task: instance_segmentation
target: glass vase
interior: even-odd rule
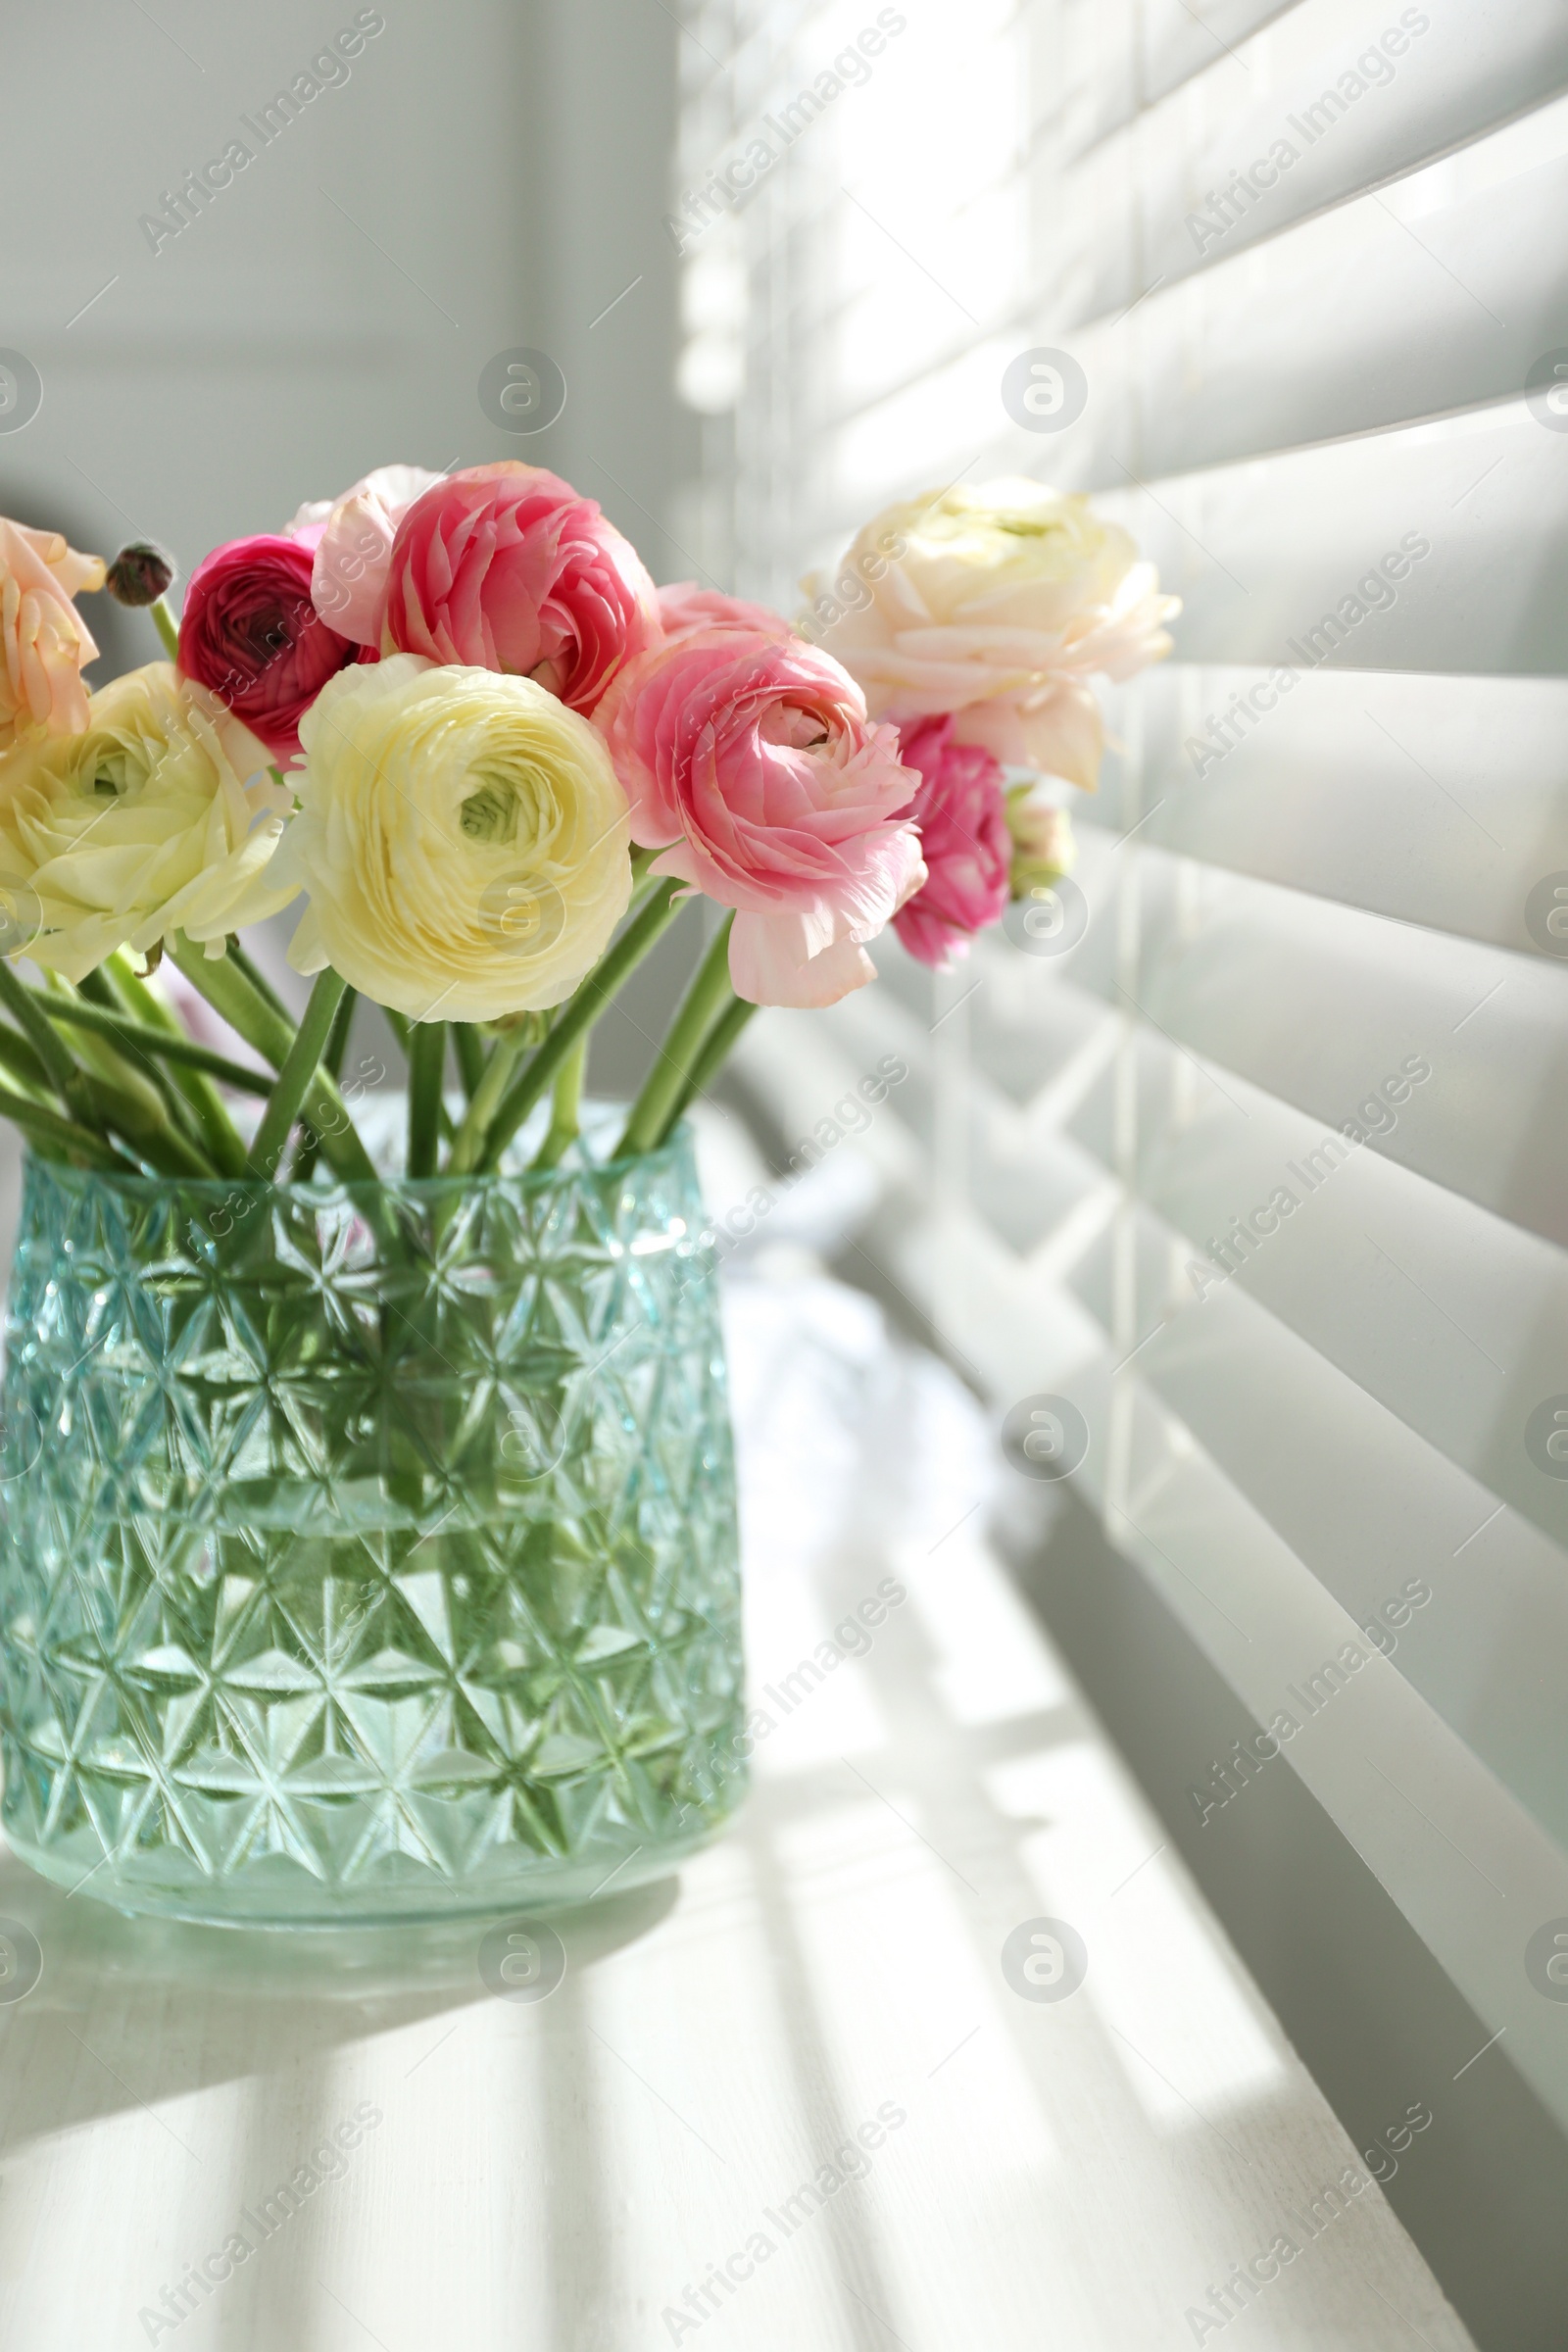
[[[664,1874],[731,1811],[744,1784],[736,1504],[715,1281],[688,1137],[638,1159],[542,1172],[359,1185],[194,1183],[99,1175],[30,1159],[8,1305],[0,1464],[0,1703],[4,1831],[17,1853],[50,1879],[129,1911],[246,1926],[345,1926],[571,1904]]]

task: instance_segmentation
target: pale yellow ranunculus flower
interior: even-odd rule
[[[266,749],[212,696],[161,661],[108,682],[88,699],[85,730],[70,735],[27,736],[0,759],[0,954],[22,954],[76,982],[122,946],[145,955],[179,929],[220,955],[224,933],[280,906],[288,895],[268,891],[266,874],[293,797],[270,778]]]
[[[1061,495],[1021,476],[970,489],[959,485],[889,507],[858,533],[836,576],[803,583],[814,606],[801,626],[858,679],[872,716],[898,721],[954,711],[956,740],[983,745],[1002,760],[1040,768],[1092,790],[1097,780],[1102,741],[1099,707],[1089,682],[1096,673],[1123,680],[1171,650],[1162,622],[1179,610],[1179,600],[1159,594],[1153,566],[1139,562],[1136,544],[1120,526],[1097,517],[1086,496]]]
[[[300,724],[307,765],[293,776],[301,804],[279,846],[275,878],[310,897],[289,955],[302,973],[331,966],[363,994],[412,1019],[487,1020],[561,1004],[603,953],[628,904],[631,886],[627,802],[601,737],[586,721],[530,679],[401,655],[343,670],[327,682]]]

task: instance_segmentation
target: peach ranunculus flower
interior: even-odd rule
[[[956,487],[890,507],[860,530],[844,569],[865,582],[865,599],[847,612],[838,598],[825,598],[817,642],[858,678],[874,717],[901,721],[956,712],[955,740],[984,747],[1004,762],[1027,765],[1094,790],[1102,747],[1102,722],[1090,680],[1097,672],[1121,681],[1171,650],[1162,623],[1179,610],[1179,599],[1159,594],[1154,567],[1139,562],[1135,542],[1118,525],[1097,518],[1086,496],[1059,494],[1018,477],[971,489]],[[904,554],[890,561],[883,552],[893,537],[904,542]],[[803,583],[808,597],[822,593],[815,576]]]
[[[0,517],[0,752],[6,751],[31,727],[58,734],[77,734],[88,725],[88,695],[80,671],[97,657],[98,649],[72,601],[82,591],[102,589],[107,571],[103,559],[74,551],[61,534],[35,530]]]

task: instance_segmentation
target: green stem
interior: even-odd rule
[[[83,1167],[133,1175],[140,1171],[105,1138],[27,1100],[0,1080],[0,1113],[12,1119],[31,1147],[50,1158],[64,1158]]]
[[[436,1174],[439,1153],[441,1099],[445,1067],[446,1024],[438,1020],[416,1024],[411,1041],[410,1080],[406,1172],[409,1178],[426,1178]]]
[[[452,1037],[460,1074],[466,1100],[471,1102],[482,1080],[487,1058],[486,1052],[476,1024],[464,1021],[451,1024]]]
[[[585,1030],[561,1066],[554,1082],[552,1117],[548,1132],[530,1166],[535,1170],[555,1168],[580,1131],[580,1105],[589,1041]]]
[[[465,1172],[479,1164],[488,1164],[484,1152],[487,1131],[516,1064],[528,1045],[528,1033],[524,1026],[502,1032],[488,1052],[481,1046],[476,1027],[470,1024],[453,1024],[468,1107],[456,1137],[449,1164],[452,1173]],[[633,885],[627,915],[635,918],[662,884],[648,872],[659,851],[634,847],[629,855]],[[621,939],[629,938],[634,925],[629,921]],[[529,1096],[530,1106],[541,1089]]]
[[[466,1173],[480,1164],[490,1124],[499,1107],[517,1060],[526,1049],[527,1030],[521,1026],[500,1033],[489,1053],[478,1084],[471,1096],[449,1155],[449,1173]]]
[[[279,1016],[288,1023],[291,1033],[294,1025],[292,1016],[277,992],[244,948],[236,935],[230,934],[226,943],[226,953],[233,965],[259,997]]]
[[[721,1068],[750,1019],[760,1008],[743,999],[734,998],[709,1030],[675,1103],[657,1139],[657,1145],[663,1145],[694,1098],[706,1091]]]
[[[654,875],[649,869],[659,853],[655,851],[633,850],[631,858],[633,885],[627,907],[627,918],[635,916],[644,906],[664,878]]]
[[[82,997],[106,1009],[116,1009],[119,1002],[107,976],[104,965],[100,965],[86,972],[74,986]],[[73,984],[62,979],[58,985],[69,991]]]
[[[193,1111],[164,1064],[149,1057],[139,1047],[120,1039],[111,1043],[105,1031],[85,1033],[71,1042],[77,1058],[90,1069],[100,1069],[117,1078],[129,1078],[152,1085],[166,1114],[181,1134],[206,1155],[206,1140],[195,1119]],[[113,956],[82,978],[79,995],[110,1015],[129,1008],[117,984]]]
[[[252,1145],[249,1159],[251,1174],[264,1179],[273,1176],[293,1126],[315,1079],[346,984],[329,966],[317,976],[307,1008],[279,1072]]]
[[[72,1045],[89,1088],[105,1084],[122,1095],[130,1120],[129,1132],[139,1132],[142,1127],[171,1124],[172,1106],[161,1089],[135,1063],[99,1033],[82,1033]]]
[[[0,957],[0,1001],[33,1048],[48,1074],[50,1084],[77,1124],[90,1130],[97,1124],[94,1106],[88,1095],[85,1078],[73,1054],[34,1004],[30,993],[15,971],[10,960]]]
[[[175,1065],[211,1075],[235,1089],[265,1096],[271,1091],[272,1077],[241,1064],[175,1032],[168,1033],[129,1016],[61,996],[43,988],[33,988],[32,997],[54,1022],[66,1027],[98,1032],[132,1050],[146,1051]]]
[[[94,1133],[108,1147],[112,1129],[129,1146],[132,1165],[139,1160],[167,1174],[206,1177],[213,1173],[210,1162],[172,1124],[168,1105],[159,1090],[123,1061],[102,1038],[86,1038],[82,1064],[74,1059],[36,1007],[30,991],[22,989],[22,1000],[31,1017],[21,1021],[24,1036],[16,1038],[4,1059],[30,1084],[41,1078],[65,1099],[74,1114],[71,1125]],[[64,1053],[73,1072],[68,1092],[60,1086],[58,1058]],[[16,980],[8,965],[3,967],[6,982]],[[53,1052],[45,1050],[43,1039],[53,1040]],[[7,999],[20,1011],[18,1000]]]
[[[340,1079],[359,993],[351,987],[345,987],[322,1056],[321,1067],[334,1082]],[[311,1178],[319,1153],[321,1138],[313,1126],[302,1140],[291,1166],[290,1181],[302,1185]]]
[[[166,596],[157,599],[150,609],[152,617],[169,659],[174,662],[178,649],[178,623],[172,612]]]
[[[95,1124],[116,1130],[138,1157],[165,1174],[206,1178],[216,1172],[198,1141],[175,1124],[166,1094],[102,1036],[83,1032],[78,1051],[87,1094],[95,1111]]]
[[[407,1017],[388,1006],[382,1006],[383,1015],[405,1058],[406,1064],[410,1060],[412,1052],[412,1025]]]
[[[345,986],[322,1057],[322,1065],[334,1082],[340,1079],[358,1001],[357,989]]]
[[[708,1030],[731,991],[728,973],[729,936],[734,917],[730,912],[721,924],[687,990],[669,1031],[632,1109],[614,1155],[618,1158],[645,1152],[655,1148],[677,1109],[683,1086],[695,1064]]]
[[[220,1173],[238,1177],[246,1171],[244,1145],[207,1069],[187,1056],[166,1052],[154,1065],[164,1077],[164,1062],[169,1064],[166,1081],[187,1107],[189,1118]],[[131,1027],[139,1026],[147,1033],[138,1040],[123,1032],[120,1043],[158,1054],[157,1040],[165,1038],[179,1045],[189,1045],[171,1009],[130,966],[123,954],[116,954],[104,967],[116,993],[131,1017]],[[225,1071],[237,1067],[220,1056],[212,1056]]]
[[[675,879],[662,881],[645,906],[561,1009],[549,1035],[503,1099],[495,1114],[476,1164],[485,1170],[496,1167],[512,1139],[581,1035],[593,1026],[630,973],[678,915],[686,902],[674,896],[684,886]]]
[[[295,1031],[286,1016],[273,1010],[229,955],[211,959],[181,933],[166,949],[180,971],[254,1051],[280,1072],[294,1043]],[[355,1129],[336,1084],[318,1068],[305,1094],[304,1110],[320,1137],[322,1152],[336,1172],[345,1179],[374,1183],[377,1174]]]
[[[413,1058],[413,1041],[416,1025],[409,1017],[385,1005],[381,1010],[403,1054],[412,1078]],[[443,1100],[438,1106],[438,1124],[441,1137],[445,1140],[450,1138],[457,1132]]]
[[[212,1162],[172,1125],[161,1101],[156,1115],[149,1112],[141,1100],[112,1080],[88,1075],[87,1086],[100,1127],[116,1129],[134,1155],[164,1175],[209,1180],[216,1174]]]
[[[48,1074],[35,1051],[20,1033],[0,1023],[0,1067],[46,1107],[50,1089]]]
[[[294,1024],[259,993],[243,969],[231,944],[226,954],[213,958],[179,933],[167,950],[176,965],[197,990],[260,1056],[278,1070],[294,1041]]]
[[[36,1054],[75,1126],[105,1138],[107,1128],[117,1128],[133,1147],[137,1155],[168,1174],[211,1175],[211,1165],[173,1130],[161,1098],[151,1087],[119,1084],[113,1076],[84,1072],[8,961],[0,958],[0,1000]]]

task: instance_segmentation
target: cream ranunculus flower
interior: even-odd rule
[[[207,691],[177,677],[172,663],[154,662],[109,682],[90,697],[85,729],[80,734],[25,737],[0,762],[0,953],[22,953],[76,982],[122,946],[145,955],[178,929],[220,955],[223,936],[240,922],[271,913],[293,894],[269,889],[266,875],[293,797],[270,779],[266,749]]]
[[[74,552],[61,534],[28,529],[0,516],[0,754],[32,729],[78,734],[87,724],[88,694],[80,673],[99,650],[76,611],[73,599],[81,592],[102,589],[107,571],[102,559]]]
[[[601,737],[587,722],[531,679],[402,655],[341,671],[325,685],[300,724],[306,768],[294,774],[301,805],[279,847],[276,878],[310,895],[289,957],[303,973],[330,965],[363,994],[414,1019],[487,1020],[562,1003],[600,956],[628,905],[631,885],[627,802]]]
[[[834,584],[813,576],[803,584],[817,605],[802,626],[862,685],[872,716],[896,720],[956,712],[956,740],[984,746],[1003,761],[1029,765],[1093,790],[1103,745],[1100,710],[1088,679],[1097,672],[1123,680],[1171,649],[1161,623],[1179,610],[1179,600],[1158,594],[1154,567],[1138,562],[1136,544],[1119,526],[1098,519],[1085,496],[1062,496],[1021,477],[931,494],[888,508],[858,534]],[[845,606],[863,587],[863,601]]]

